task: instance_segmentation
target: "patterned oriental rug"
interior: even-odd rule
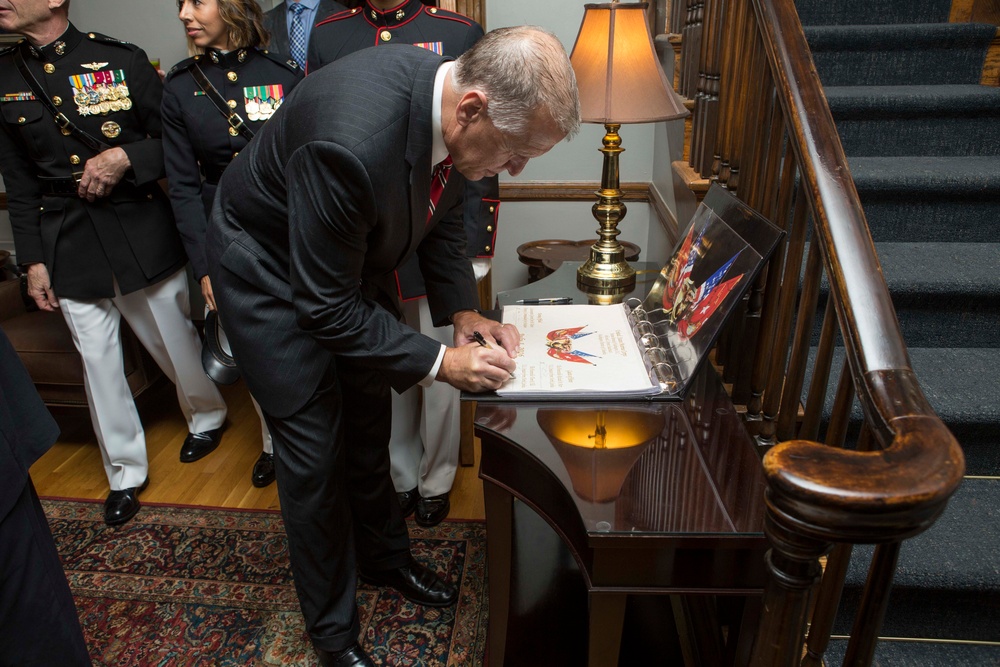
[[[123,527],[111,528],[103,524],[101,502],[42,499],[76,603],[94,666],[185,666],[314,665],[318,662],[307,637],[292,582],[282,520],[277,512],[167,506],[145,503],[137,517]],[[485,649],[487,610],[485,525],[481,522],[448,521],[428,530],[409,523],[412,550],[414,557],[462,586],[458,603],[452,608],[434,609],[410,603],[391,589],[380,589],[359,583],[357,598],[362,631],[361,642],[378,666],[482,666]]]

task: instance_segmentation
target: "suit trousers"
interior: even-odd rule
[[[20,496],[8,513],[0,518],[0,599],[0,665],[32,665],[58,667],[78,667],[91,665],[73,598],[48,525],[33,486],[29,478]]]
[[[120,322],[123,315],[137,337],[175,387],[179,404],[191,434],[221,427],[226,418],[227,408],[217,388],[204,372],[201,362],[201,340],[191,321],[187,272],[182,269],[159,283],[125,295],[120,294],[116,285],[116,296],[112,298],[83,300],[60,298],[60,307],[83,362],[84,383],[93,424],[111,489],[118,490],[140,486],[149,474],[144,431],[125,377],[120,335]]]
[[[261,407],[254,397],[251,394],[251,400],[260,420],[263,452],[269,454],[273,453],[272,439],[267,426]],[[219,345],[225,353],[231,356],[232,354],[231,348],[225,332],[220,323],[218,326],[219,338]],[[206,316],[209,310],[206,304],[205,310]]]
[[[424,498],[445,494],[451,490],[459,462],[460,428],[460,391],[446,383],[435,381],[430,387],[414,386],[400,394],[392,392],[392,427],[389,447],[392,479],[396,491],[401,492],[418,489],[419,495]],[[402,308],[405,323],[448,347],[454,346],[454,330],[452,326],[434,327],[426,297],[404,302]]]
[[[309,635],[317,648],[336,653],[358,640],[359,626],[355,599],[357,563],[370,571],[401,567],[410,561],[409,537],[389,476],[389,386],[384,376],[364,368],[364,361],[333,357],[316,392],[300,410],[288,417],[276,418],[264,412],[273,439],[279,498],[288,539],[293,577]]]

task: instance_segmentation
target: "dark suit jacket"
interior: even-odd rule
[[[432,220],[427,220],[432,145],[431,108],[435,73],[445,58],[418,47],[404,46],[360,51],[305,77],[257,136],[224,172],[209,225],[206,254],[222,320],[251,392],[269,414],[280,418],[292,414],[311,396],[335,354],[364,359],[373,372],[383,372],[397,391],[405,390],[429,374],[441,345],[398,322],[393,271],[416,252],[428,289],[429,305],[437,323],[443,324],[458,310],[478,307],[478,298],[471,268],[466,258],[460,197],[465,181],[454,169]]]
[[[271,34],[271,38],[268,49],[285,56],[290,55],[286,2],[282,2],[264,14],[264,25]],[[347,8],[333,0],[320,0],[315,17],[315,22],[319,22],[334,13],[343,11]]]

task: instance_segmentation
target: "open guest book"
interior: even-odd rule
[[[503,307],[502,322],[516,325],[521,333],[516,374],[496,392],[499,397],[545,400],[566,398],[604,400],[629,396],[679,400],[708,355],[727,319],[737,308],[784,233],[721,186],[713,185],[690,221],[672,255],[645,298],[632,298],[615,305],[509,305]]]

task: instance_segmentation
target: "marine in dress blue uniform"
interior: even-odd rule
[[[0,53],[0,171],[4,177],[18,262],[23,265],[44,264],[51,286],[83,360],[90,410],[111,490],[104,512],[108,523],[127,522],[139,508],[137,496],[149,479],[144,433],[124,376],[119,333],[121,315],[175,386],[190,433],[183,447],[217,442],[227,413],[222,397],[200,367],[201,342],[190,320],[185,254],[167,200],[157,181],[164,176],[160,113],[162,83],[140,48],[97,33],[81,33],[54,8],[51,21],[64,21],[65,31],[49,45],[33,45],[27,39]],[[13,58],[17,49],[33,77],[63,115],[88,134],[127,154],[131,166],[109,192],[99,191],[91,202],[77,194],[78,181],[88,162],[109,149],[95,150],[56,123],[21,75]]]
[[[304,75],[294,60],[270,51],[253,48],[241,48],[225,53],[215,49],[180,62],[167,74],[162,104],[163,142],[169,193],[177,225],[196,280],[200,283],[208,272],[204,249],[206,224],[221,174],[248,142],[247,138],[230,124],[201,88],[193,76],[193,68],[198,65],[209,81],[255,135]],[[273,444],[258,404],[254,399],[254,406],[260,416],[263,454],[254,466],[252,481],[255,486],[264,487],[274,481]]]
[[[460,431],[460,406],[458,391],[442,382],[428,387],[413,387],[402,395],[393,394],[392,415],[393,426],[390,446],[392,479],[405,515],[415,510],[417,523],[426,526],[434,525],[447,516],[449,505],[448,497],[458,466]],[[418,0],[407,0],[384,10],[366,0],[360,7],[335,14],[315,26],[310,40],[307,73],[358,50],[375,46],[410,44],[425,48],[438,54],[457,58],[483,36],[483,30],[478,23],[460,14],[424,5]],[[463,219],[467,241],[466,250],[479,280],[487,274],[494,252],[499,210],[498,181],[496,176],[465,184]],[[452,344],[453,332],[450,326],[434,327],[424,296],[424,284],[415,258],[397,270],[397,285],[402,302],[404,320],[416,329],[446,345]]]

